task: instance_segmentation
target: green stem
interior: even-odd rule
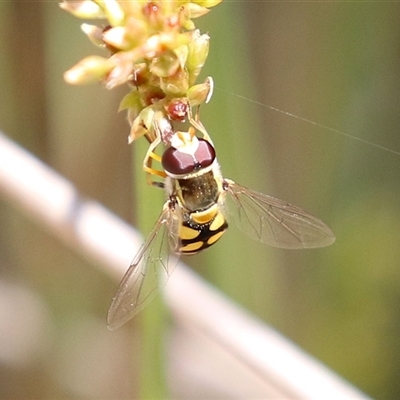
[[[157,296],[138,316],[140,320],[141,340],[139,393],[139,399],[166,399],[169,397],[165,377],[165,368],[164,335],[167,317],[161,296]],[[138,140],[133,145],[134,156],[133,175],[135,179],[135,206],[137,226],[143,233],[144,238],[149,233],[162,207],[163,201],[163,195],[162,191],[148,186],[142,168],[142,161],[147,148],[147,142],[144,140]]]

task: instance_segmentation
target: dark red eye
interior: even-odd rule
[[[195,153],[195,156],[196,160],[201,167],[201,168],[205,168],[212,164],[215,159],[216,156],[214,147],[208,142],[206,140],[202,139],[199,138],[199,146]]]
[[[203,139],[199,138],[198,141],[198,147],[194,155],[184,153],[173,147],[167,148],[163,154],[161,163],[165,171],[175,175],[183,175],[191,173],[207,167],[211,165],[215,159],[216,155],[213,147],[210,143]]]
[[[181,175],[191,173],[195,168],[196,163],[193,157],[190,155],[179,151],[173,147],[168,147],[165,151],[162,157],[162,165],[165,170],[170,173],[176,175]]]

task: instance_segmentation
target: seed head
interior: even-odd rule
[[[132,0],[128,1],[108,0],[65,1],[60,4],[61,8],[79,18],[88,19],[102,19],[102,25],[82,24],[82,30],[94,44],[105,49],[109,54],[108,58],[96,56],[89,56],[81,61],[64,74],[65,81],[74,84],[82,84],[100,81],[109,89],[127,83],[132,91],[122,99],[120,109],[128,110],[128,119],[131,125],[130,141],[144,135],[148,135],[148,129],[152,130],[155,123],[159,126],[171,126],[164,121],[184,121],[190,112],[190,107],[201,104],[209,98],[211,92],[209,80],[202,84],[194,84],[207,58],[209,47],[209,35],[200,33],[196,28],[193,20],[208,13],[210,8],[218,4],[221,0],[154,1]]]

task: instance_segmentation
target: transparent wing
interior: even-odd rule
[[[173,250],[178,247],[178,235],[177,237],[179,219],[177,212],[170,209],[167,202],[161,214],[149,236],[144,243],[136,255],[121,282],[110,306],[107,317],[107,324],[110,329],[115,329],[122,325],[145,307],[155,296],[158,292],[160,288],[164,286],[176,265],[180,256],[173,254]]]
[[[225,182],[226,187],[234,203],[233,207],[236,223],[240,229],[251,237],[264,243],[277,247],[294,249],[323,247],[332,244],[335,240],[335,236],[329,227],[319,219],[313,216],[302,209],[270,196],[253,191],[226,179]]]

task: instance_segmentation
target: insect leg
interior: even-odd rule
[[[204,139],[210,143],[212,143],[212,141],[206,129],[199,119],[200,111],[200,106],[198,106],[194,117],[194,119],[190,112],[189,115],[189,121],[192,126],[200,132],[202,133]]]

